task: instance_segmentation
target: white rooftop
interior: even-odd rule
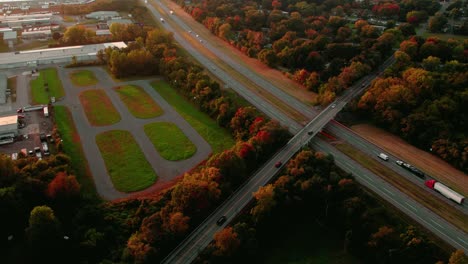
[[[54,48],[34,50],[15,52],[0,53],[0,65],[4,64],[17,63],[23,63],[40,60],[41,59],[49,60],[58,59],[76,56],[81,56],[95,53],[100,50],[110,47],[124,48],[128,46],[123,42],[109,42],[111,43],[106,43],[90,45],[85,45],[65,47]]]
[[[0,117],[0,126],[10,125],[14,124],[18,124],[17,123],[18,118],[16,114],[14,115]]]

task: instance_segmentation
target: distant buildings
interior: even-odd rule
[[[118,17],[120,17],[119,13],[115,11],[96,11],[98,12],[93,12],[85,16],[88,19],[107,20]]]

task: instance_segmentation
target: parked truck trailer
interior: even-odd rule
[[[455,203],[462,204],[464,201],[465,197],[458,193],[454,191],[450,188],[441,183],[436,181],[437,180],[429,180],[425,182],[425,185],[430,188],[435,190],[440,193],[444,196],[451,200],[457,202]]]

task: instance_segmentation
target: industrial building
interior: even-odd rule
[[[14,139],[14,137],[18,136],[19,132],[18,131],[18,117],[15,113],[15,115],[4,116],[0,116],[0,144],[12,143]]]
[[[0,104],[5,104],[7,100],[6,101],[7,82],[7,78],[5,74],[0,73]]]
[[[125,48],[128,46],[123,42],[110,42],[100,44],[75,46],[54,48],[35,50],[0,53],[0,69],[18,68],[27,67],[36,67],[40,65],[46,65],[60,63],[71,63],[73,58],[76,58],[76,61],[95,61],[97,58],[97,52],[108,47]]]
[[[93,12],[85,16],[87,19],[91,19],[106,20],[118,17],[120,17],[119,13],[115,11],[96,11],[98,12]]]

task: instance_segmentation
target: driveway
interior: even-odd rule
[[[131,133],[148,161],[158,176],[158,178],[155,184],[163,184],[172,180],[176,177],[189,170],[208,157],[212,150],[209,144],[150,86],[150,80],[143,80],[124,82],[117,82],[112,79],[105,70],[99,67],[91,67],[76,69],[69,69],[57,67],[59,77],[62,81],[65,91],[66,96],[56,104],[69,107],[82,143],[83,149],[93,176],[97,191],[101,197],[107,200],[112,200],[126,197],[143,192],[125,193],[119,191],[115,189],[108,173],[103,159],[95,141],[96,135],[103,132],[113,130],[126,130]],[[160,156],[153,146],[143,130],[143,125],[154,122],[171,122],[178,126],[192,142],[196,145],[197,149],[196,153],[190,158],[182,161],[169,161]],[[93,126],[89,123],[79,100],[79,95],[81,92],[90,89],[103,89],[121,116],[120,122],[109,126]],[[120,99],[119,95],[112,88],[127,84],[138,85],[144,89],[163,110],[164,114],[156,118],[144,119],[139,119],[134,117]],[[98,84],[86,87],[77,87],[70,81],[69,74],[73,71],[84,69],[90,70],[94,73],[98,80]]]

